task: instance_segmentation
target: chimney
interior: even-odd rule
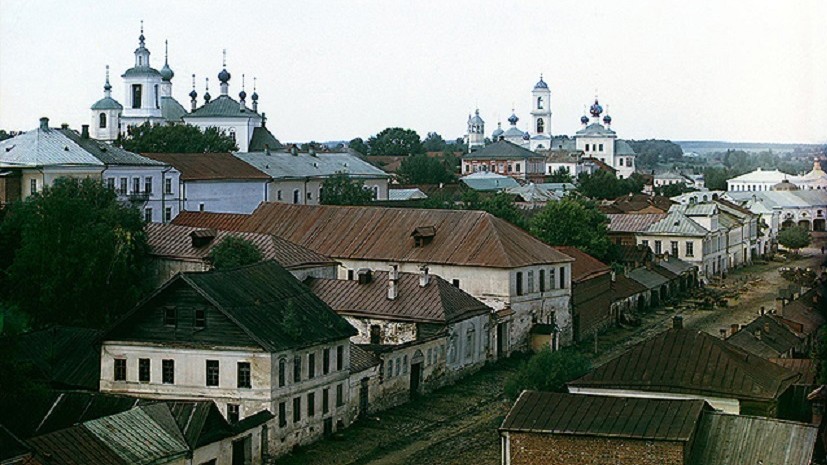
[[[89,139],[89,125],[87,124],[83,124],[85,125],[82,125],[81,137],[84,139]]]
[[[776,312],[779,316],[783,317],[783,309],[785,305],[784,299],[782,297],[778,297],[775,301],[775,308]]]
[[[267,156],[271,155],[271,153],[269,144],[264,144],[264,151]]]
[[[390,270],[388,276],[388,294],[387,296],[389,300],[395,300],[398,295],[398,265],[390,265]]]
[[[730,329],[730,336],[734,335],[735,334],[739,331],[739,325],[737,324],[731,324]]]
[[[358,281],[359,285],[369,284],[372,280],[372,274],[371,270],[366,268],[362,268],[357,271]]]
[[[39,129],[44,130],[48,130],[49,128],[49,118],[45,117],[41,117],[39,120]]]
[[[61,129],[69,129],[69,127],[68,123],[62,123],[61,125]]]
[[[425,287],[429,284],[430,278],[429,273],[429,269],[427,265],[424,265],[420,267],[420,277],[419,281],[420,287]]]
[[[727,329],[725,328],[721,328],[720,331],[720,335],[722,340],[727,338]]]
[[[760,308],[760,315],[762,315],[762,317],[765,313],[765,308],[766,307],[762,306]]]
[[[673,318],[673,329],[683,329],[683,316],[681,315],[675,315]]]
[[[756,339],[760,341],[762,338],[762,334],[761,329],[759,329],[755,331],[754,336]]]

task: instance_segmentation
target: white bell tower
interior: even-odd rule
[[[479,115],[479,109],[476,109],[473,117],[469,116],[467,130],[468,148],[469,152],[485,147],[485,135],[484,122]]]
[[[547,84],[543,79],[541,74],[540,79],[535,85],[532,91],[531,114],[532,120],[529,132],[534,135],[545,135],[551,138],[551,119],[552,115],[551,104],[551,93]]]
[[[109,81],[109,67],[107,64],[106,69],[106,79],[104,87],[104,97],[96,102],[91,107],[91,115],[90,134],[92,138],[104,141],[111,142],[117,139],[120,129],[120,118],[123,106],[110,96],[112,87]]]

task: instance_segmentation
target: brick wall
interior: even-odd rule
[[[680,442],[654,441],[542,434],[524,433],[508,433],[510,440],[510,465],[517,465],[648,465],[684,465],[684,444]]]

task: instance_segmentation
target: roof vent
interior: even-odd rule
[[[64,151],[69,151],[69,149],[68,145],[65,145],[64,147]]]
[[[16,147],[16,145],[12,145],[10,146],[5,148],[5,151],[8,152],[12,150],[12,149]]]
[[[298,148],[294,145],[293,145],[290,150],[291,155],[296,156],[298,156]]]
[[[197,230],[190,233],[190,237],[192,242],[192,247],[197,248],[203,247],[211,243],[215,238],[217,234],[215,229],[200,229],[202,230]]]
[[[68,123],[62,123],[61,125],[61,129],[69,129],[69,127]]]
[[[357,271],[358,283],[361,285],[365,284],[369,284],[372,280],[372,271],[366,268],[362,268]]]
[[[39,127],[41,130],[45,130],[49,129],[49,118],[45,117],[41,117],[39,120]]]

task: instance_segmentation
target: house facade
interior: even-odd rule
[[[481,149],[462,156],[461,172],[465,175],[477,172],[490,172],[512,177],[521,180],[530,180],[541,183],[545,172],[545,156],[522,147],[506,140],[499,140]]]

